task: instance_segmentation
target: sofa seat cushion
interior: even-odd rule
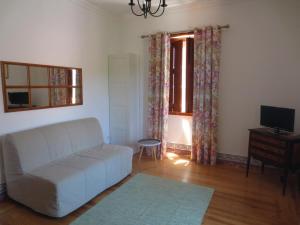
[[[54,188],[50,188],[47,194],[48,196],[52,196],[52,199],[46,200],[52,202],[51,206],[58,214],[53,216],[63,216],[69,212],[74,210],[81,206],[83,202],[87,202],[105,189],[105,164],[97,159],[83,157],[76,155],[72,155],[66,158],[36,169],[29,173],[29,175],[48,183]],[[36,185],[33,182],[32,185]]]
[[[86,196],[85,197],[87,201],[94,197],[98,194],[105,190],[106,186],[105,185],[105,164],[101,161],[93,158],[83,157],[75,154],[57,162],[55,164],[60,165],[66,167],[77,169],[83,172],[84,173],[86,186],[85,187],[85,192]]]
[[[33,178],[31,184],[31,190],[37,190],[42,189],[38,186],[44,186],[43,183],[47,183],[47,193],[43,196],[35,195],[34,191],[32,192],[32,196],[23,196],[26,198],[31,198],[31,202],[32,201],[37,203],[32,207],[38,211],[41,209],[49,212],[50,216],[60,217],[63,216],[69,212],[74,210],[82,205],[82,202],[85,202],[85,195],[86,191],[85,184],[85,178],[84,171],[71,167],[54,164],[49,164],[42,167],[36,169],[32,171],[28,174]],[[50,208],[46,209],[45,208],[38,206],[43,204],[44,200]],[[39,205],[38,201],[42,202]],[[54,215],[51,215],[53,211]],[[38,207],[33,207],[36,205]],[[47,199],[43,198],[46,197]]]
[[[106,182],[106,186],[109,187],[115,184],[125,177],[131,172],[132,168],[132,160],[133,150],[128,147],[116,145],[112,145],[104,144],[104,145],[82,151],[76,154],[80,155],[78,156],[96,159],[103,162],[105,165]]]

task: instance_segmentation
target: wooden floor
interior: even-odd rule
[[[144,159],[139,162],[135,157],[134,162],[134,168],[132,176],[139,172],[172,179],[211,187],[216,189],[204,220],[204,225],[294,225],[299,224],[299,220],[300,208],[297,204],[299,196],[296,186],[295,178],[291,177],[286,197],[281,195],[281,185],[279,179],[279,172],[273,169],[266,169],[262,176],[257,168],[253,168],[249,178],[245,178],[245,172],[244,168],[228,165],[221,164],[213,167],[197,165],[175,155],[171,155],[170,159],[155,162],[150,159]],[[10,200],[6,200],[0,203],[0,225],[53,225],[53,224],[66,225],[90,208],[125,182],[132,177],[128,177],[124,181],[101,194],[85,205],[73,213],[66,217],[61,219],[54,219],[46,217],[34,212],[27,208]]]

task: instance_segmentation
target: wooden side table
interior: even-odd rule
[[[249,144],[247,165],[246,176],[248,176],[249,172],[251,158],[257,159],[262,162],[262,166],[261,170],[263,174],[264,169],[264,165],[266,164],[281,168],[283,169],[283,174],[282,178],[283,186],[282,192],[284,196],[285,195],[288,178],[289,171],[294,171],[300,168],[300,135],[286,134],[276,134],[269,131],[271,130],[264,128],[259,128],[255,129],[250,129],[249,140]]]
[[[157,139],[142,139],[138,141],[138,147],[140,150],[140,154],[139,159],[140,161],[144,150],[144,149],[149,148],[151,148],[152,157],[154,156],[155,161],[157,158],[157,151],[159,151],[161,146],[161,141]]]

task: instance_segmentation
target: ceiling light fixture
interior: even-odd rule
[[[150,0],[143,0],[143,4],[140,3],[140,0],[137,0],[138,5],[139,9],[137,10],[134,9],[135,4],[136,5],[133,1],[134,0],[130,0],[129,6],[131,7],[131,10],[134,15],[139,16],[144,16],[144,18],[147,18],[148,13],[149,14],[154,17],[158,17],[162,16],[164,12],[167,5],[165,0],[159,0],[159,4],[156,9],[153,10],[152,3],[152,1]],[[163,8],[162,9],[162,10],[159,9]]]

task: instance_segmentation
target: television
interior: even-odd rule
[[[8,95],[9,100],[11,104],[20,105],[20,106],[24,105],[29,104],[29,97],[28,92],[9,92]]]
[[[280,133],[280,131],[283,131],[294,132],[295,113],[295,109],[284,108],[278,107],[268,106],[262,105],[261,107],[261,111],[260,124],[263,126],[273,128],[275,133]]]

